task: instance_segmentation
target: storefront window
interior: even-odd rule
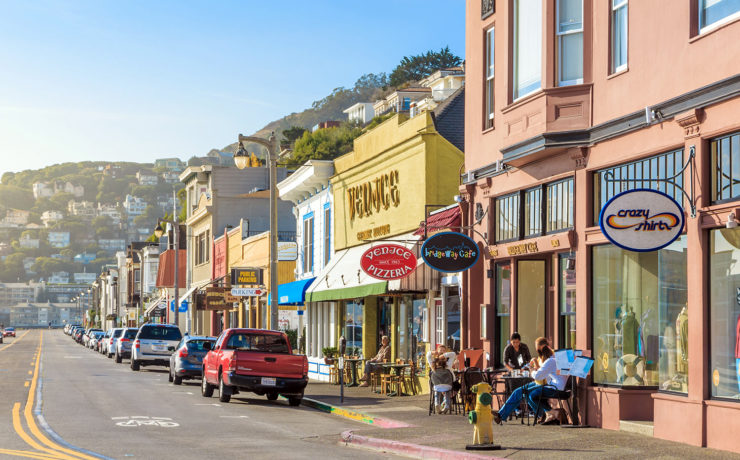
[[[684,235],[666,248],[651,252],[636,252],[624,250],[612,245],[597,246],[593,248],[593,323],[595,368],[594,377],[595,383],[628,386],[656,386],[664,390],[686,393],[688,389],[687,317],[686,240]]]
[[[710,231],[710,369],[711,393],[712,397],[740,399],[740,229],[722,229]]]
[[[445,309],[446,309],[446,328],[447,338],[445,343],[448,348],[457,352],[460,352],[461,329],[460,331],[460,298],[458,288],[454,287],[448,289],[447,293]]]
[[[348,301],[346,304],[344,324],[344,336],[346,339],[346,353],[349,355],[359,355],[362,351],[363,336],[362,332],[363,322],[363,300],[358,301]]]
[[[547,219],[547,233],[555,232],[568,229],[574,227],[574,214],[573,210],[574,198],[574,181],[571,176],[570,178],[547,185],[547,201],[546,205]]]
[[[559,288],[559,312],[560,316],[559,327],[559,348],[565,348],[576,349],[576,283],[575,260],[575,254],[570,253],[568,254],[560,254],[558,258]]]
[[[498,368],[503,366],[503,352],[508,342],[510,334],[511,287],[511,263],[496,264],[496,318],[497,348],[495,354],[496,360],[495,364]]]
[[[594,175],[594,225],[598,225],[599,212],[602,208],[611,198],[624,191],[641,188],[647,188],[661,191],[675,199],[679,204],[683,203],[683,197],[681,189],[683,185],[683,179],[682,174],[672,180],[673,184],[654,180],[658,179],[668,179],[678,174],[683,167],[683,148],[637,161],[598,171]]]
[[[524,236],[526,237],[542,235],[542,190],[540,186],[536,188],[525,191],[524,224]]]
[[[411,313],[409,316],[408,329],[410,332],[410,339],[407,356],[412,357],[416,365],[418,370],[425,374],[426,361],[424,357],[425,353],[424,343],[428,342],[427,309],[425,298],[415,298],[412,296],[404,296],[402,303],[403,308],[408,309]]]
[[[381,341],[382,336],[388,336],[391,341],[392,342],[398,339],[391,334],[392,324],[392,318],[393,300],[387,297],[378,298],[377,321],[377,343],[379,348]]]
[[[496,242],[515,240],[519,238],[519,193],[515,193],[507,196],[496,198]]]
[[[735,134],[712,140],[711,145],[712,175],[712,201],[722,201],[732,199],[740,196],[740,134]]]

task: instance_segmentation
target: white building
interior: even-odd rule
[[[51,246],[55,248],[67,248],[70,244],[70,232],[48,232],[48,241]]]
[[[442,102],[446,100],[458,90],[464,86],[465,79],[464,70],[461,66],[436,71],[420,81],[420,86],[431,89],[431,94],[424,98],[411,102],[410,116],[413,116],[425,110],[432,110]]]
[[[97,277],[95,273],[78,272],[73,274],[73,278],[75,283],[82,284],[91,284],[95,281]]]
[[[45,227],[49,227],[55,223],[63,219],[64,218],[64,214],[58,211],[52,210],[48,210],[43,212],[41,216],[41,220]]]
[[[179,173],[174,171],[167,171],[161,174],[161,176],[164,181],[169,184],[173,184],[179,182]]]
[[[68,193],[77,198],[84,196],[84,186],[80,185],[76,185],[69,182],[62,182],[60,181],[52,183],[38,182],[33,184],[32,187],[33,194],[35,199],[48,198],[58,193]]]
[[[310,160],[290,176],[277,184],[280,198],[293,202],[297,225],[298,258],[296,272],[296,283],[302,283],[303,292],[333,257],[333,196],[329,182],[330,177],[334,174],[333,161],[319,160]],[[309,377],[318,380],[328,380],[328,366],[323,362],[322,347],[336,346],[334,334],[332,334],[330,324],[336,324],[338,311],[335,302],[319,302],[305,305],[303,313],[299,318],[299,335],[303,329],[304,318],[306,325],[306,353],[309,357]],[[280,303],[285,303],[281,293]]]
[[[82,217],[86,219],[92,219],[97,216],[97,212],[95,207],[93,203],[88,201],[83,201],[77,202],[71,199],[68,203],[68,213],[71,215]]]
[[[140,185],[145,185],[149,186],[158,184],[158,176],[153,173],[148,173],[141,171],[136,172],[136,177]]]
[[[126,246],[126,239],[98,239],[98,245],[102,250],[111,251],[121,251],[125,250]]]
[[[10,209],[6,211],[6,216],[3,220],[4,223],[13,225],[22,226],[27,225],[30,215],[30,211],[22,210]]]
[[[64,271],[58,272],[53,272],[48,281],[49,284],[69,284],[69,273]]]
[[[104,216],[108,217],[112,220],[114,224],[120,223],[121,219],[121,213],[119,209],[117,204],[104,204],[98,203],[97,208],[97,216]]]
[[[371,121],[375,115],[375,112],[373,107],[374,103],[364,102],[359,102],[342,111],[348,115],[349,122],[356,121],[362,124],[365,124]]]
[[[140,215],[144,214],[147,206],[147,202],[140,198],[127,194],[123,203],[124,208],[130,221],[134,218]]]
[[[159,265],[159,246],[154,245],[150,246],[145,246],[141,252],[143,260],[142,266],[141,285],[141,296],[154,296],[157,290],[156,285],[157,274]]]

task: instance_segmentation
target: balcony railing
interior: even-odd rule
[[[438,89],[432,90],[432,97],[435,102],[440,102],[445,100],[451,96],[459,88],[446,88],[444,89]]]
[[[489,16],[494,13],[495,13],[495,0],[481,0],[481,19],[483,19]]]

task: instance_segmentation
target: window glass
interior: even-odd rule
[[[699,0],[699,28],[703,29],[709,26],[722,24],[740,15],[740,0]]]
[[[329,263],[331,255],[331,210],[328,206],[324,210],[324,267]]]
[[[624,191],[640,188],[648,188],[663,192],[670,196],[680,204],[683,204],[683,196],[681,187],[683,186],[683,175],[679,175],[672,180],[673,184],[653,179],[669,179],[678,174],[683,167],[684,161],[683,149],[677,150],[629,163],[598,171],[594,174],[594,225],[598,225],[599,214],[602,207],[614,196]]]
[[[411,335],[410,352],[410,356],[412,356],[421,375],[426,375],[426,360],[424,357],[424,343],[428,342],[427,311],[426,298],[414,298],[411,296],[404,296],[404,302],[411,305],[411,312],[409,328]]]
[[[540,89],[541,85],[542,37],[542,0],[514,0],[514,69],[513,100],[518,99]]]
[[[435,344],[444,344],[444,307],[441,299],[435,299]]]
[[[272,334],[251,333],[247,334],[235,334],[230,337],[224,349],[233,349],[241,351],[252,351],[266,353],[289,354],[290,350],[287,342],[282,335]]]
[[[480,338],[487,338],[487,332],[488,334],[487,325],[487,306],[484,304],[480,304]]]
[[[740,196],[740,134],[737,133],[717,139],[711,140],[712,180],[712,197],[713,201],[719,201],[728,200]]]
[[[359,355],[362,351],[363,335],[362,331],[363,319],[363,301],[350,301],[346,303],[346,309],[344,325],[344,336],[346,339],[347,354],[352,355]]]
[[[627,47],[628,35],[628,0],[612,0],[611,25],[611,64],[610,69],[612,73],[624,70],[627,66],[627,55],[628,51]]]
[[[595,383],[630,386],[657,386],[664,390],[686,393],[688,389],[687,321],[686,236],[659,251],[637,252],[623,250],[611,244],[593,247],[593,347],[595,359],[594,378]]]
[[[574,201],[574,181],[572,177],[568,179],[547,185],[547,201],[546,205],[547,223],[546,232],[553,232],[568,229],[574,227],[574,215],[573,211]]]
[[[126,331],[124,337],[124,338],[129,339],[133,339],[135,338],[138,331],[138,329],[126,329]]]
[[[575,254],[570,253],[568,254],[560,254],[558,263],[559,281],[559,311],[560,315],[559,328],[559,348],[565,348],[576,349],[576,284],[575,261]]]
[[[710,231],[710,368],[711,396],[740,400],[740,262],[740,228],[730,229],[724,228]]]
[[[314,219],[312,214],[308,217],[304,217],[303,226],[303,272],[313,272],[313,251],[314,229]]]
[[[493,127],[494,111],[494,66],[495,62],[494,58],[495,54],[495,41],[494,28],[492,28],[486,32],[486,57],[487,61],[486,82],[486,116],[484,129]]]
[[[452,287],[447,289],[447,296],[445,300],[446,314],[446,330],[447,338],[445,344],[449,350],[460,352],[461,329],[460,316],[461,312],[460,307],[460,297],[458,288]]]
[[[497,361],[495,364],[497,368],[503,366],[503,353],[508,341],[510,334],[510,321],[509,321],[511,306],[511,263],[502,263],[496,265],[496,319],[497,347],[495,355]]]
[[[496,203],[497,218],[496,219],[496,242],[512,240],[519,238],[519,193],[517,193],[497,198]]]
[[[559,85],[562,86],[583,83],[583,9],[582,0],[557,0],[557,33],[559,52]]]
[[[138,335],[138,339],[172,340],[182,340],[182,335],[179,329],[180,328],[163,326],[146,326],[142,327]]]
[[[536,188],[525,191],[524,225],[524,237],[534,236],[538,236],[542,234],[542,190],[541,186]]]

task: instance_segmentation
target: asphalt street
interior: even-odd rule
[[[122,364],[76,344],[60,330],[19,331],[18,339],[7,339],[0,347],[0,377],[4,385],[0,402],[0,455],[4,458],[52,458],[75,459],[112,458],[202,459],[259,457],[280,458],[379,458],[377,454],[337,444],[341,432],[364,425],[303,407],[290,408],[285,400],[271,401],[251,394],[239,395],[226,404],[220,403],[217,397],[205,398],[200,395],[200,380],[184,381],[180,387],[168,383],[167,368],[149,367],[137,372],[131,371],[127,359]]]

